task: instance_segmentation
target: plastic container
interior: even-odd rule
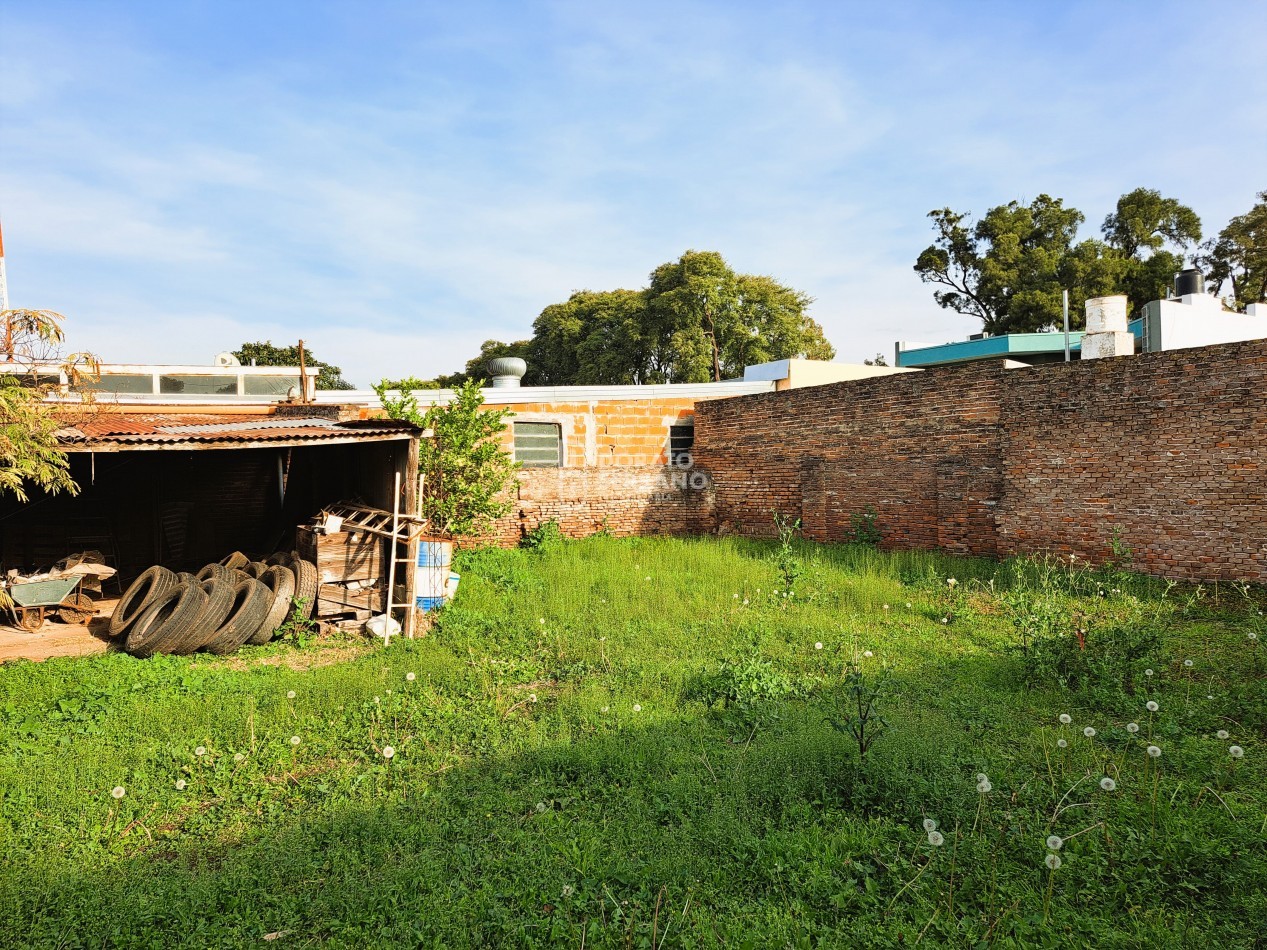
[[[417,608],[426,611],[431,611],[436,610],[443,606],[447,599],[443,596],[431,597],[417,596],[416,603]]]
[[[447,568],[452,561],[453,545],[451,541],[435,539],[422,539],[419,544],[417,559],[417,566],[424,567]]]
[[[441,597],[446,594],[449,584],[450,572],[446,569],[442,570],[434,567],[420,567],[415,569],[414,586],[415,596]]]
[[[460,579],[460,574],[451,571],[448,575],[448,582],[445,590],[446,596],[451,599],[455,597],[457,592]]]

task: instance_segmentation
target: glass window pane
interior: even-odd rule
[[[153,394],[153,376],[145,374],[102,374],[99,380],[94,381],[89,379],[82,380],[78,388],[89,391],[123,394]]]
[[[209,395],[237,395],[237,376],[215,375],[160,375],[160,394]]]
[[[561,430],[558,425],[549,423],[513,423],[514,446],[515,460],[527,467],[562,467],[562,447]]]
[[[250,375],[244,374],[243,378],[245,395],[253,395],[286,396],[293,387],[298,393],[299,381],[298,376],[280,376]]]

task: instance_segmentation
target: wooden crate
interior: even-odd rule
[[[375,580],[384,577],[384,549],[386,539],[371,534],[352,531],[329,534],[320,534],[310,527],[302,526],[297,528],[296,549],[301,556],[317,566],[320,583],[328,584],[357,580]]]
[[[350,615],[365,619],[370,613],[383,613],[383,591],[378,589],[351,591],[339,585],[322,583],[319,587],[316,617],[322,619]]]

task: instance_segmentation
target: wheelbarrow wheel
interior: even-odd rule
[[[39,630],[43,623],[44,617],[44,611],[43,607],[24,607],[20,608],[19,621],[19,626],[23,629],[30,632],[34,632]]]
[[[80,592],[68,596],[59,607],[58,616],[62,622],[69,624],[86,624],[97,614],[96,604],[88,594]]]

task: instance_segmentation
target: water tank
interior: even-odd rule
[[[1174,290],[1176,297],[1182,297],[1188,295],[1204,293],[1204,278],[1202,273],[1194,268],[1187,268],[1176,275],[1174,279]]]
[[[518,387],[522,378],[526,373],[527,366],[525,361],[516,357],[500,357],[489,360],[486,367],[492,378],[492,385],[496,388],[511,388]]]

